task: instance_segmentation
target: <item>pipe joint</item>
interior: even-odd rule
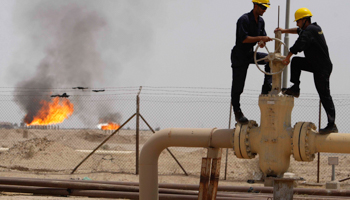
[[[239,158],[252,159],[253,157],[254,159],[256,154],[252,152],[251,143],[249,139],[249,134],[251,130],[259,126],[258,125],[255,120],[250,120],[248,124],[244,125],[238,123],[236,126],[234,133],[233,142],[233,148],[235,155]]]
[[[298,161],[313,161],[315,157],[314,150],[313,152],[314,147],[312,145],[311,141],[310,141],[312,133],[316,133],[316,126],[311,122],[297,122],[294,127],[293,135],[292,150],[293,157]]]
[[[209,139],[208,143],[208,147],[210,148],[214,148],[212,144],[213,134],[217,128],[216,127],[211,130]]]

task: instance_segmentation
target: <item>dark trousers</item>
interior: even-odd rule
[[[328,120],[328,123],[334,123],[335,121],[335,109],[333,101],[330,92],[329,84],[329,80],[332,69],[332,67],[328,67],[328,69],[324,66],[313,66],[306,58],[302,57],[293,57],[292,61],[291,62],[291,77],[290,81],[295,84],[298,85],[300,84],[300,79],[301,71],[307,71],[313,73],[315,86],[320,98],[322,104],[326,112]]]
[[[247,72],[249,65],[254,63],[254,59],[252,56],[251,60],[248,63],[237,66],[232,65],[232,78],[231,97],[231,101],[233,108],[234,112],[240,110],[240,96],[243,92],[246,78]],[[272,81],[272,76],[270,75],[266,75],[265,73],[264,84],[266,84],[271,85]],[[270,72],[269,62],[261,61],[257,63],[260,64],[264,64],[265,66],[265,70],[266,72]],[[268,54],[264,53],[257,52],[257,59],[263,58],[267,56],[267,55]],[[232,54],[231,57],[231,61],[233,64],[232,59]]]

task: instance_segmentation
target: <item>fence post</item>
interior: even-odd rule
[[[317,158],[318,156],[317,165],[317,183],[319,183],[320,169],[320,154],[318,151],[317,156],[318,154]],[[320,130],[321,124],[321,100],[319,100],[319,117],[318,130]]]
[[[225,167],[224,180],[226,180],[227,173],[227,169],[228,155],[228,148],[226,148],[226,154],[225,163]],[[232,110],[232,105],[230,101],[230,106],[229,123],[228,127],[230,130],[231,126],[231,122]]]
[[[136,175],[140,174],[139,173],[139,120],[140,116],[139,107],[139,97],[142,87],[143,86],[140,86],[139,91],[137,95],[136,102],[136,167],[135,165],[136,171]]]

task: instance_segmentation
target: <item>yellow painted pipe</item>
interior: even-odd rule
[[[293,137],[293,152],[294,158],[298,161],[310,161],[314,160],[315,156],[314,154],[319,152],[328,153],[350,153],[350,134],[344,133],[333,133],[322,135],[316,131],[316,127],[313,123],[309,122],[297,122],[294,128]]]
[[[140,187],[140,200],[159,200],[158,191],[158,159],[160,154],[165,148],[170,147],[200,147],[223,148],[233,148],[232,139],[234,131],[233,129],[197,129],[172,128],[170,129],[166,129],[159,131],[148,140],[144,145],[141,151],[140,156],[140,173],[139,177]]]
[[[337,153],[350,153],[350,134],[342,133],[330,133],[332,134],[323,135],[317,134],[315,138],[315,148],[316,152],[320,152]]]

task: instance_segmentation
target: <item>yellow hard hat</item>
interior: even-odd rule
[[[313,16],[310,10],[306,8],[299,8],[295,13],[295,18],[294,22],[298,20],[306,17],[310,17]]]
[[[270,1],[268,0],[252,0],[253,3],[255,3],[263,5],[268,8],[270,7]]]

